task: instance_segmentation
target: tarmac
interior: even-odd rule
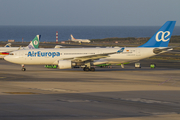
[[[85,72],[80,68],[67,70],[49,69],[41,65],[35,66],[25,66],[27,70],[25,72],[21,70],[21,66],[19,65],[10,63],[0,59],[0,120],[60,120],[58,119],[67,120],[144,120],[179,120],[180,116],[180,67],[179,63],[170,62],[154,61],[157,66],[155,69],[151,69],[148,64],[152,62],[151,60],[144,60],[140,61],[142,64],[141,68],[137,69],[134,68],[134,64],[125,65],[124,70],[119,66],[112,66],[112,68],[96,68],[96,72]]]

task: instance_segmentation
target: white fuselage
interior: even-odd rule
[[[10,52],[15,51],[19,49],[25,49],[25,47],[0,47],[0,53],[5,52]],[[0,58],[3,58],[8,55],[0,55]]]
[[[1,53],[6,52],[11,52],[19,49],[19,47],[0,47],[0,54],[0,58],[4,58],[6,56],[8,55],[2,55]]]
[[[71,41],[77,42],[81,42],[79,43],[83,42],[90,43],[90,40],[86,39],[71,39]]]
[[[63,60],[76,58],[79,57],[95,55],[102,54],[117,52],[117,51],[122,48],[62,48],[58,49],[39,49],[23,50],[19,50],[11,53],[15,54],[13,55],[9,55],[5,57],[5,61],[6,60],[13,63],[20,64],[38,65],[43,64],[43,65],[48,64],[57,65],[59,60]],[[111,54],[107,57],[99,59],[94,61],[94,63],[98,64],[98,60],[100,65],[102,62],[99,61],[105,61],[103,62],[106,63],[117,64],[127,62],[135,61],[146,58],[156,55],[156,54],[153,53],[153,49],[155,48],[131,47],[126,47],[122,53],[117,53]]]

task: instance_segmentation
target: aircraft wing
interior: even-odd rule
[[[116,52],[107,53],[103,54],[99,54],[84,56],[72,58],[62,59],[65,60],[70,60],[74,62],[78,62],[91,61],[97,60],[103,58],[109,57],[109,55],[117,53],[120,53],[124,51],[124,48],[122,48]]]

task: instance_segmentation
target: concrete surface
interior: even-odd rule
[[[127,65],[122,69],[118,66],[111,68],[96,68],[96,72],[85,72],[80,69],[63,70],[55,69],[48,69],[43,66],[25,66],[28,71],[21,71],[21,66],[7,62],[3,60],[0,60],[0,120],[49,120],[55,120],[64,119],[70,120],[74,119],[79,120],[142,120],[179,120],[180,114],[180,69],[176,68],[163,65],[167,67],[162,67],[151,69],[147,66],[140,69],[135,69],[133,64]]]

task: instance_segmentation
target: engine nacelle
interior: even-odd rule
[[[58,68],[61,69],[71,69],[72,67],[72,62],[69,60],[59,60],[58,63]]]

